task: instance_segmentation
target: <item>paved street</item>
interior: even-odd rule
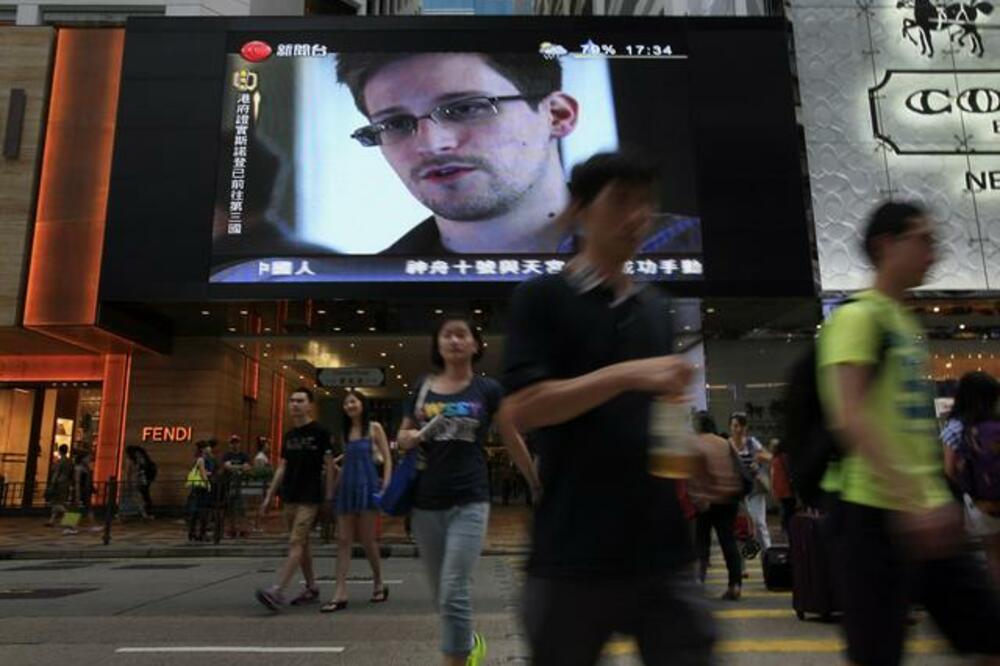
[[[393,557],[385,560],[386,578],[391,587],[390,603],[376,607],[365,603],[372,590],[364,560],[352,562],[351,605],[347,611],[326,617],[314,606],[272,615],[253,601],[252,588],[269,583],[278,560],[246,558],[8,561],[0,563],[0,663],[7,665],[114,666],[121,664],[164,666],[307,664],[366,666],[437,665],[436,620],[428,605],[428,590],[417,558]],[[740,604],[712,601],[722,635],[719,651],[721,664],[762,664],[837,665],[839,645],[836,627],[814,622],[799,622],[791,611],[789,593],[766,593],[755,568]],[[482,558],[477,574],[475,596],[478,629],[488,638],[490,666],[523,664],[524,651],[513,610],[520,576],[520,557],[495,556]],[[925,620],[914,630],[910,649],[918,654],[910,662],[930,666],[959,663],[943,653],[943,648]],[[625,666],[639,663],[629,641],[613,641],[601,666]],[[723,590],[724,575],[719,557],[705,593],[715,598]],[[325,597],[332,592],[333,560],[323,557],[319,565]]]

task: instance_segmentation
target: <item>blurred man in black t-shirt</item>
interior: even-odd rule
[[[535,665],[544,666],[583,666],[594,664],[614,631],[635,636],[645,664],[707,664],[710,660],[714,633],[710,615],[699,600],[690,567],[693,555],[674,482],[650,475],[648,465],[650,409],[656,396],[682,397],[693,375],[690,366],[674,353],[668,301],[624,275],[623,264],[632,258],[649,228],[655,205],[656,168],[634,157],[617,153],[597,155],[572,170],[570,215],[581,222],[583,248],[561,275],[546,276],[519,286],[510,310],[504,382],[509,395],[501,415],[521,431],[535,431],[543,494],[536,511],[524,603],[524,619]]]

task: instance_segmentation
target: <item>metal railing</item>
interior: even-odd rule
[[[241,475],[223,474],[213,478],[208,488],[189,487],[185,479],[183,489],[185,495],[184,512],[190,541],[210,541],[215,544],[221,543],[224,534],[232,537],[247,536],[250,530],[259,528],[257,518],[261,504],[270,484],[270,479],[252,479]]]
[[[45,497],[48,484],[44,482],[35,483],[29,502],[25,503],[26,484],[22,482],[5,482],[0,485],[0,510],[33,509],[43,509],[49,505]],[[96,482],[94,485],[92,506],[102,507],[106,504],[104,499],[107,495],[106,488],[108,482]]]
[[[256,519],[263,498],[270,484],[270,479],[250,479],[240,476],[222,474],[214,479],[203,493],[188,486],[186,479],[162,479],[154,482],[158,503],[152,506],[152,512],[147,512],[147,505],[141,489],[133,484],[121,482],[115,477],[95,484],[88,509],[101,527],[103,544],[108,545],[111,541],[115,526],[134,520],[144,520],[154,513],[159,516],[183,516],[189,532],[203,540],[219,544],[227,531],[235,536],[235,530],[242,527],[248,530],[258,527]],[[0,509],[8,513],[37,513],[45,511],[54,505],[46,497],[47,483],[37,483],[31,493],[30,501],[25,502],[26,483],[22,482],[5,482],[0,485]],[[72,493],[70,499],[62,503],[68,511],[80,511]]]

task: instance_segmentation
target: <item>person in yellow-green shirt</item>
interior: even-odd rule
[[[928,351],[920,324],[902,303],[907,291],[920,286],[935,260],[934,223],[919,204],[884,203],[871,214],[864,236],[864,250],[876,269],[875,285],[836,310],[823,328],[818,344],[818,382],[823,408],[843,450],[843,459],[829,468],[822,487],[840,496],[832,517],[843,604],[848,661],[858,666],[892,666],[901,662],[911,594],[920,589],[923,603],[953,647],[963,653],[990,655],[984,663],[1000,665],[1000,599],[981,564],[962,549],[962,515],[945,484],[928,371]]]

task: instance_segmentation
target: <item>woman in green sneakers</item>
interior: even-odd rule
[[[503,395],[502,387],[495,379],[474,374],[472,364],[482,356],[484,345],[480,334],[463,316],[441,318],[432,339],[431,358],[435,371],[420,382],[415,399],[407,407],[398,438],[400,448],[407,451],[419,445],[423,463],[415,488],[412,527],[426,568],[442,623],[443,666],[479,666],[485,663],[486,645],[482,637],[473,631],[472,606],[472,576],[480,555],[489,517],[489,486],[484,444]],[[534,489],[538,488],[537,477],[524,443],[515,432],[506,428],[504,440],[513,459]]]

